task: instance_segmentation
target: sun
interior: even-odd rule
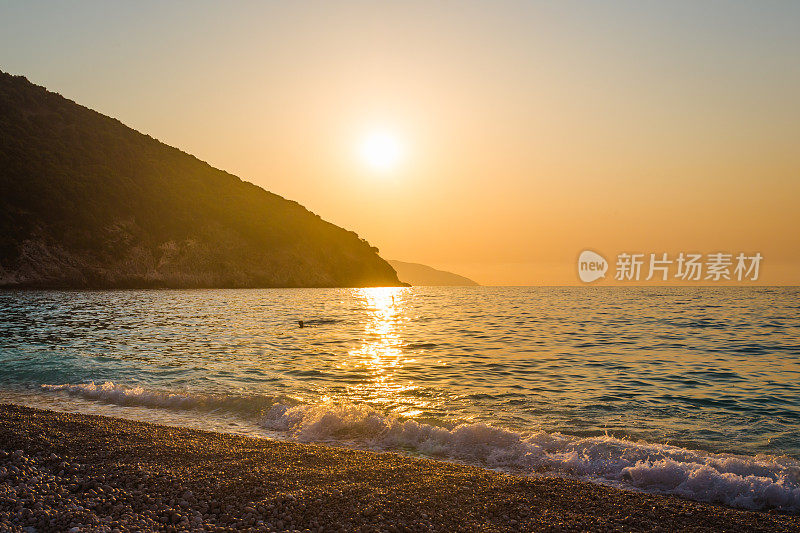
[[[359,155],[362,162],[369,168],[374,171],[387,172],[393,170],[399,165],[403,158],[404,154],[404,149],[397,137],[390,132],[386,131],[373,131],[365,136],[361,141],[359,148]]]

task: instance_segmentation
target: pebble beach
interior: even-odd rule
[[[800,516],[776,512],[745,511],[668,496],[639,493],[567,478],[514,476],[470,466],[400,455],[279,441],[177,428],[98,416],[62,413],[0,404],[0,531],[40,532],[55,531],[301,531],[306,532],[553,531],[800,531]]]

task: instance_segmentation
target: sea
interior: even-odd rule
[[[520,475],[575,477],[638,491],[669,494],[742,508],[800,512],[800,289],[790,287],[408,287],[396,288],[71,291],[0,291],[0,402],[272,438],[394,452],[477,465]]]

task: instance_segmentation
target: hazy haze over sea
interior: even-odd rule
[[[800,512],[800,290],[796,288],[413,288],[371,289],[282,289],[260,290],[0,292],[0,400],[255,434],[404,451],[521,471],[577,475],[612,483],[752,508],[773,507]]]

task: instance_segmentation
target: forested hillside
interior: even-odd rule
[[[328,223],[295,202],[284,199],[132,129],[119,122],[30,83],[24,77],[0,73],[0,286],[97,288],[116,287],[307,287],[400,285],[392,267],[377,255],[377,250],[354,233]]]

